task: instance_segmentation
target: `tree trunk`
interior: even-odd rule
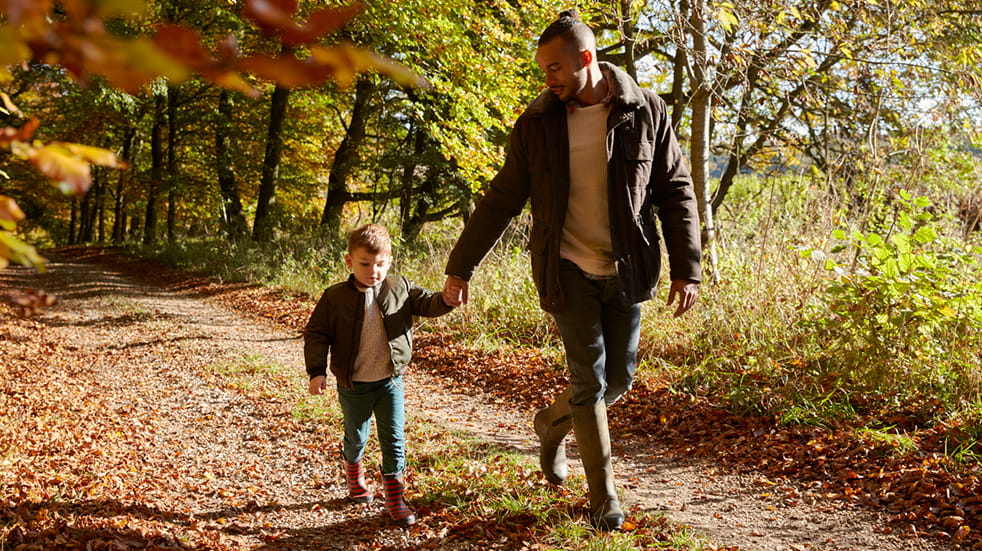
[[[222,89],[218,102],[219,119],[215,128],[216,169],[221,200],[223,226],[230,239],[237,239],[245,235],[248,230],[231,162],[230,147],[233,106],[229,90]]]
[[[144,228],[143,244],[151,244],[156,243],[157,205],[162,185],[162,178],[164,165],[163,136],[165,127],[166,105],[167,99],[163,93],[155,95],[154,121],[151,133],[151,167],[149,189],[147,199]]]
[[[359,160],[358,152],[365,137],[368,117],[369,100],[375,88],[369,79],[361,78],[356,85],[354,104],[352,108],[351,119],[345,136],[335,154],[334,162],[329,176],[328,191],[320,226],[334,232],[340,232],[344,205],[351,200],[351,194],[347,186],[348,179]]]
[[[692,159],[692,176],[704,229],[703,247],[708,250],[709,267],[714,282],[719,282],[719,275],[715,243],[716,239],[709,178],[709,167],[712,109],[712,92],[708,74],[708,57],[705,35],[705,0],[691,0],[690,31],[693,44],[693,50],[690,60],[693,64],[692,134],[690,147]]]
[[[98,243],[105,243],[105,210],[106,184],[102,170],[96,169],[94,172],[95,181],[97,185],[96,190],[95,204],[96,212],[96,239]]]
[[[168,87],[167,117],[168,121],[166,184],[168,195],[167,226],[168,243],[176,242],[176,188],[178,180],[176,159],[177,125],[177,119],[178,89],[174,87]]]
[[[425,134],[423,130],[414,125],[410,129],[413,135],[413,154],[407,158],[402,170],[400,186],[400,220],[401,232],[404,237],[415,235],[418,231],[414,226],[414,215],[412,205],[412,197],[414,189],[414,183],[417,166],[425,147]]]
[[[115,196],[113,230],[112,242],[115,244],[120,244],[124,242],[126,235],[125,194],[125,184],[131,172],[131,167],[123,170],[118,171],[116,191]],[[129,126],[125,128],[124,133],[121,157],[129,166],[132,166],[132,149],[136,133],[135,128]]]
[[[92,221],[91,226],[92,240],[98,243],[105,243],[106,239],[106,188],[105,175],[101,169],[94,167],[92,174],[92,185],[94,193],[92,197]]]
[[[92,202],[93,188],[91,186],[82,196],[82,201],[78,210],[78,243],[86,243],[92,240],[92,218],[90,214],[92,207]]]
[[[139,236],[140,226],[140,218],[138,214],[134,214],[130,219],[129,232],[129,239],[134,240]]]
[[[633,17],[631,10],[632,0],[621,0],[620,6],[621,10],[622,31],[625,59],[625,71],[636,81],[638,81],[635,54],[636,33],[633,21]]]
[[[282,150],[282,128],[288,106],[289,94],[289,89],[276,85],[271,98],[269,122],[266,139],[266,146],[252,236],[253,240],[263,242],[272,239],[272,222],[270,214],[275,198],[275,190]]]
[[[78,201],[77,197],[72,197],[71,204],[69,226],[68,245],[75,245],[77,242],[77,231],[76,233],[78,216]]]
[[[687,61],[686,54],[686,48],[682,47],[677,47],[673,65],[672,90],[670,101],[672,124],[673,130],[678,133],[685,110],[686,101],[684,89],[686,72],[685,69]],[[689,12],[689,4],[688,0],[680,0],[679,5],[680,18],[687,19]]]

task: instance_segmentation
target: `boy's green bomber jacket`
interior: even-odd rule
[[[363,294],[356,288],[353,274],[348,280],[334,285],[326,289],[313,311],[304,331],[304,351],[306,370],[311,379],[326,374],[328,360],[330,356],[330,369],[341,385],[352,389],[352,373],[359,346],[364,313]],[[414,284],[405,277],[390,275],[376,286],[376,298],[382,317],[390,349],[394,376],[400,376],[411,360],[412,348],[413,316],[436,317],[450,312],[453,308],[445,304],[440,293],[430,291]]]

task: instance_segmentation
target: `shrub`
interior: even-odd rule
[[[897,391],[922,385],[946,394],[954,392],[974,392],[973,373],[980,368],[979,346],[982,333],[982,282],[979,278],[981,249],[945,237],[938,231],[930,200],[900,190],[893,199],[893,211],[866,230],[836,229],[832,236],[836,246],[827,252],[807,248],[802,254],[822,263],[830,276],[826,289],[803,322],[824,345],[826,357],[833,358],[845,377],[863,388]],[[948,395],[950,399],[972,399],[967,395]]]

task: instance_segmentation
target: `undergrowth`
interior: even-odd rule
[[[778,423],[826,426],[850,425],[882,432],[888,427],[896,433],[940,426],[957,433],[950,452],[968,460],[980,454],[980,430],[971,430],[982,412],[979,379],[982,368],[982,287],[979,236],[963,235],[943,198],[935,204],[930,186],[898,181],[890,185],[872,181],[860,206],[835,198],[809,178],[787,176],[773,179],[743,178],[718,213],[722,236],[719,245],[718,282],[704,281],[698,306],[681,318],[672,319],[664,282],[657,298],[642,305],[642,336],[637,377],[649,383],[713,399],[733,411],[769,417]],[[541,311],[530,274],[526,242],[527,229],[517,222],[490,254],[470,282],[470,304],[445,317],[421,321],[424,330],[436,331],[478,347],[531,346],[560,356],[562,347],[550,317]],[[175,265],[206,272],[229,281],[251,280],[317,297],[325,286],[346,277],[341,240],[315,231],[306,235],[282,236],[269,244],[206,239],[141,252]],[[459,232],[458,222],[436,224],[414,243],[395,243],[393,271],[436,291],[442,287],[445,259]]]

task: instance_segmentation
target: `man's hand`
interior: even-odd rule
[[[309,387],[309,394],[314,395],[320,395],[324,393],[327,387],[326,376],[321,375],[314,378],[310,380]]]
[[[456,307],[467,303],[468,299],[468,282],[465,280],[456,276],[448,275],[442,292],[443,300],[447,305]]]
[[[699,292],[699,284],[688,280],[672,280],[671,286],[668,298],[667,304],[671,305],[675,300],[676,295],[678,295],[678,306],[673,316],[677,318],[682,315],[694,305],[697,299]]]

